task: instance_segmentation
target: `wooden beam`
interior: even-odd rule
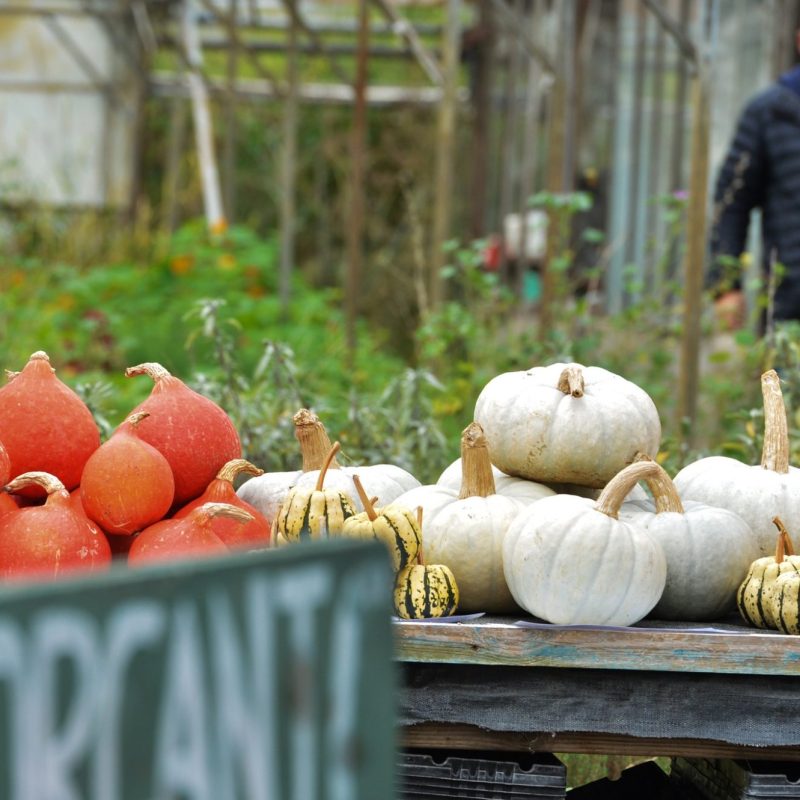
[[[472,29],[474,36],[472,43],[473,54],[470,86],[472,105],[472,140],[470,164],[471,179],[469,229],[472,239],[486,235],[491,153],[491,121],[493,117],[491,105],[492,72],[495,37],[494,13],[492,3],[479,3],[479,15],[477,27]]]
[[[497,12],[497,17],[511,34],[515,35],[520,41],[531,57],[536,58],[541,64],[546,73],[554,75],[557,70],[556,64],[548,52],[535,41],[519,23],[517,17],[504,0],[492,0],[492,4]]]
[[[460,22],[461,0],[447,0],[445,7],[446,24],[442,47],[444,80],[443,93],[438,115],[434,193],[432,248],[430,259],[429,294],[431,308],[435,310],[442,299],[444,289],[441,274],[444,263],[444,246],[450,235],[453,200],[453,179],[455,148],[455,132],[458,102],[460,39]]]
[[[280,240],[279,294],[281,301],[281,313],[287,316],[291,294],[291,278],[294,267],[296,222],[296,188],[299,76],[297,53],[294,49],[297,39],[297,26],[291,25],[288,35],[288,47],[287,68],[288,90],[283,109],[283,139],[281,165]]]
[[[233,14],[226,15],[221,12],[211,0],[200,0],[201,5],[218,20],[226,28],[231,44],[246,56],[259,77],[269,83],[275,93],[280,97],[285,96],[285,91],[273,73],[266,68],[238,34]],[[199,47],[203,44],[201,40]]]
[[[687,245],[684,259],[683,300],[683,320],[677,412],[677,429],[681,437],[691,446],[696,436],[695,425],[699,387],[701,327],[704,270],[706,246],[706,225],[710,140],[710,92],[707,68],[702,64],[692,79],[692,115],[691,168],[687,214]]]
[[[415,56],[408,48],[391,45],[371,44],[369,52],[369,56],[371,60],[375,58],[413,60]],[[283,41],[269,40],[247,40],[245,45],[250,53],[257,54],[284,54],[288,49]],[[328,53],[332,56],[356,57],[357,49],[354,45],[347,43],[329,43],[325,44]],[[224,36],[202,36],[201,43],[204,51],[226,50],[229,46],[229,40]],[[318,51],[314,45],[304,41],[296,46],[297,54],[308,55],[316,55]],[[175,40],[172,34],[163,34],[159,39],[162,46],[167,47],[174,46]]]
[[[80,44],[73,36],[68,29],[63,26],[55,14],[44,14],[43,20],[54,36],[69,55],[95,89],[104,94],[109,102],[115,107],[130,113],[131,110],[112,82],[105,81],[102,75],[84,52]]]
[[[438,87],[369,86],[366,90],[367,105],[381,107],[405,105],[438,106],[444,93]],[[322,105],[352,105],[354,98],[353,84],[303,83],[299,90],[299,99],[303,102]],[[188,92],[185,81],[178,73],[158,71],[151,74],[150,81],[154,95],[160,97],[187,96]],[[280,99],[265,82],[260,80],[239,78],[234,85],[238,99],[258,102]],[[223,96],[227,90],[224,84],[211,78],[200,69],[199,75],[203,78],[208,92],[215,96]],[[15,91],[17,86],[39,86],[31,82],[4,82],[0,79],[0,91],[7,86]],[[470,95],[466,89],[458,88],[457,99],[459,103],[467,103]],[[77,84],[74,88],[75,93],[88,91]],[[179,59],[185,65],[185,58],[182,54]]]
[[[180,180],[181,170],[185,148],[188,118],[188,104],[183,97],[176,96],[170,98],[169,121],[167,141],[166,160],[162,189],[161,217],[160,224],[165,234],[171,234],[177,226],[178,215]]]
[[[501,143],[500,208],[501,231],[503,231],[506,218],[510,215],[514,207],[514,190],[519,171],[517,153],[519,118],[518,88],[523,67],[524,50],[517,37],[511,37],[509,45],[511,50],[506,67],[506,79],[504,83],[504,92],[505,102],[503,106],[504,124],[502,128],[503,138]],[[504,245],[501,251],[500,274],[503,281],[507,286],[515,284],[511,272],[512,265],[508,257],[508,248]],[[521,0],[513,0],[514,4],[513,9],[509,9],[515,16],[518,27],[524,27],[522,12],[523,8]],[[521,259],[516,265],[521,269]]]
[[[236,0],[228,0],[229,5],[226,20],[228,25],[229,45],[226,55],[226,76],[225,113],[223,136],[223,186],[224,204],[229,222],[235,221],[236,191],[236,151],[237,129],[237,96],[235,90],[235,84],[238,72],[238,61],[239,49],[235,43],[236,31],[235,26]]]
[[[305,34],[314,45],[319,53],[327,59],[330,68],[334,75],[341,81],[348,84],[351,80],[336,60],[330,55],[322,39],[315,29],[307,23],[300,11],[296,0],[282,0],[282,4],[286,9],[290,17],[293,21]]]
[[[366,90],[368,79],[369,18],[369,0],[359,0],[359,20],[358,55],[354,91],[353,122],[351,134],[351,164],[349,202],[347,210],[346,268],[345,285],[346,337],[350,368],[354,368],[357,344],[357,320],[359,305],[361,275],[362,271],[365,204],[364,189],[367,111]]]
[[[659,739],[610,734],[495,731],[464,724],[421,723],[400,728],[400,738],[402,747],[441,750],[459,750],[521,752],[579,753],[602,755],[612,753],[621,755],[646,756],[721,758],[800,761],[800,747],[749,747],[720,741],[680,738]]]
[[[698,56],[697,47],[679,20],[675,20],[663,6],[659,0],[641,0],[644,4],[653,14],[665,30],[674,40],[683,56],[692,67],[696,69],[698,62]]]
[[[443,84],[443,77],[441,69],[435,59],[426,49],[412,24],[398,13],[391,0],[373,0],[391,23],[393,31],[403,37],[425,73],[434,85],[439,86]]]

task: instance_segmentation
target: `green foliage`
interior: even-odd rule
[[[301,407],[313,408],[343,447],[345,461],[398,463],[428,483],[457,455],[460,431],[471,421],[475,400],[486,382],[499,373],[559,360],[599,365],[632,379],[654,397],[664,427],[661,459],[671,473],[699,454],[724,453],[756,464],[760,452],[761,423],[759,375],[767,366],[779,365],[784,379],[788,407],[796,399],[791,388],[800,384],[800,328],[797,324],[776,326],[765,339],[746,331],[720,338],[711,320],[704,321],[705,355],[694,450],[685,447],[686,432],[675,418],[681,330],[680,309],[667,299],[678,290],[665,284],[663,296],[642,295],[618,315],[599,314],[590,294],[577,294],[565,269],[550,329],[541,336],[535,309],[522,308],[508,287],[481,266],[485,242],[449,242],[443,278],[447,300],[434,310],[425,310],[412,330],[416,355],[410,364],[396,338],[365,318],[358,326],[356,352],[348,354],[341,294],[334,288],[312,287],[299,271],[295,271],[288,305],[277,294],[277,243],[242,226],[211,237],[200,220],[182,227],[169,241],[151,242],[148,258],[91,267],[38,259],[21,253],[3,263],[0,311],[2,366],[19,370],[34,350],[47,350],[61,377],[74,386],[92,410],[106,436],[151,389],[147,382],[124,379],[126,366],[156,360],[227,409],[239,429],[247,457],[267,470],[296,468],[300,460],[291,417]],[[569,263],[569,217],[586,206],[584,199],[539,197],[536,202],[557,216],[559,257]],[[800,418],[791,417],[792,441],[800,444]],[[669,202],[665,211],[679,215],[678,203]],[[602,281],[603,263],[596,264],[596,277]]]

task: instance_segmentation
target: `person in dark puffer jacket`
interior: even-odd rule
[[[740,276],[722,263],[720,257],[727,256],[738,258],[745,249],[751,209],[761,208],[765,286],[772,260],[782,265],[783,274],[775,292],[773,314],[774,321],[800,319],[800,63],[750,101],[741,114],[735,134],[717,179],[711,230],[711,246],[712,264],[706,284],[715,291],[717,312],[735,327],[744,317],[744,299],[739,282]],[[800,52],[800,29],[796,34],[798,52]]]

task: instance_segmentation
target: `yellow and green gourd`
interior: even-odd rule
[[[390,504],[376,511],[373,501],[368,497],[358,476],[354,474],[352,478],[365,511],[345,519],[340,535],[344,537],[369,540],[376,539],[384,543],[389,551],[392,568],[395,573],[413,563],[418,555],[421,539],[421,532],[414,512],[403,506]]]
[[[772,519],[779,532],[777,538],[775,555],[760,558],[753,562],[746,577],[740,586],[737,595],[737,604],[740,614],[746,622],[761,628],[777,628],[776,621],[773,617],[773,597],[778,579],[785,574],[797,574],[800,569],[800,556],[795,555],[792,542],[782,520],[776,516]]]
[[[800,634],[800,572],[786,572],[779,576],[775,583],[770,602],[772,616],[776,628],[782,632],[795,635]]]
[[[353,516],[355,512],[353,500],[346,493],[333,489],[324,489],[324,482],[327,471],[340,446],[336,441],[329,451],[323,464],[314,487],[295,487],[290,490],[280,508],[275,520],[276,544],[286,544],[304,540],[326,538],[340,533],[346,519]]]
[[[440,564],[424,564],[421,546],[417,555],[418,563],[409,565],[398,572],[393,593],[393,600],[396,615],[403,619],[420,619],[444,617],[453,615],[459,604],[459,592],[455,577],[448,566]],[[421,507],[418,511],[418,527],[421,529]]]

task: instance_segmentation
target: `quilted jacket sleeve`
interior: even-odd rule
[[[769,118],[761,100],[757,98],[746,106],[740,117],[730,146],[718,175],[715,190],[710,242],[712,261],[707,281],[708,287],[727,288],[739,285],[739,275],[724,264],[725,256],[738,258],[745,249],[751,211],[762,204],[767,174],[764,141],[764,127]]]

